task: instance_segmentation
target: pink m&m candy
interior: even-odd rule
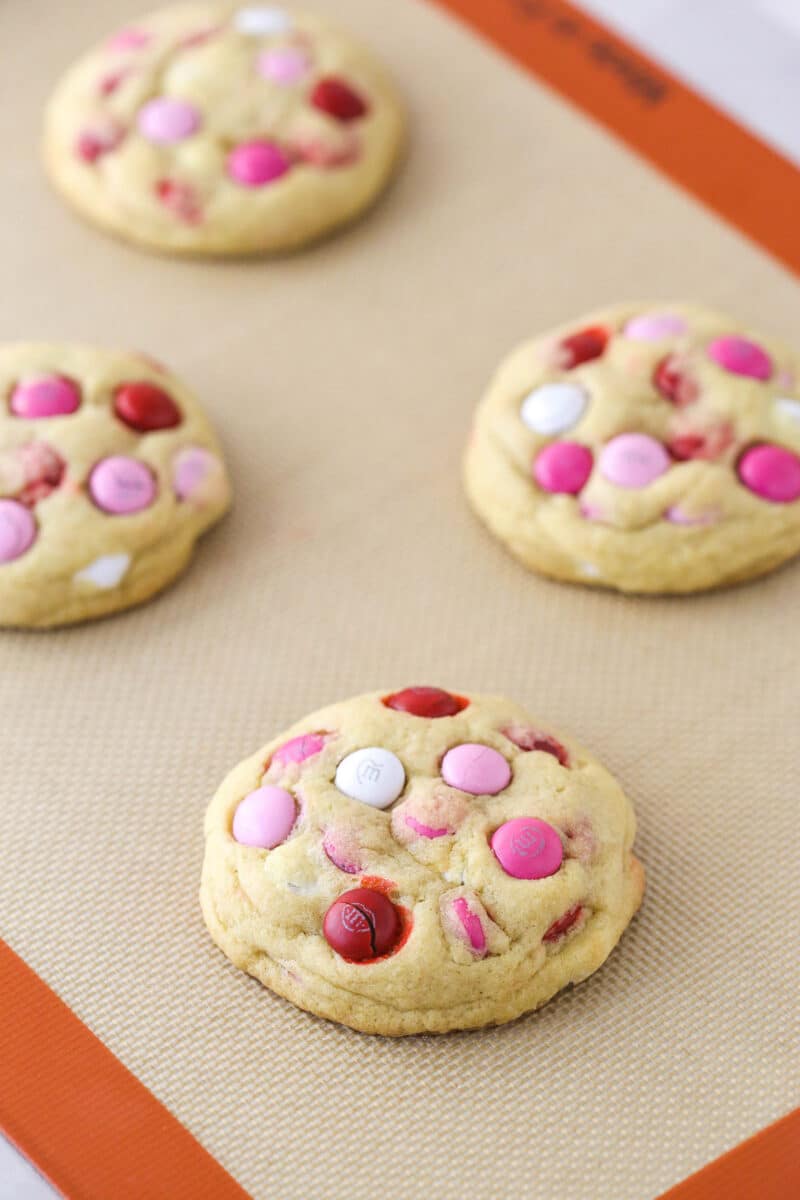
[[[446,827],[433,827],[420,821],[412,815],[408,815],[404,818],[407,826],[420,836],[432,840],[449,835],[451,831]]]
[[[325,745],[325,738],[322,734],[311,733],[300,735],[286,742],[275,751],[271,761],[281,765],[298,764],[319,753]]]
[[[111,37],[107,43],[108,48],[117,51],[124,51],[140,49],[148,45],[152,39],[152,35],[146,31],[130,27],[123,29]]]
[[[196,132],[201,123],[200,112],[189,102],[173,97],[162,96],[154,98],[144,105],[138,116],[138,131],[148,140],[157,144],[171,144],[184,140]]]
[[[481,920],[470,908],[468,902],[462,897],[458,897],[453,902],[453,911],[463,930],[465,937],[473,951],[481,957],[485,954],[487,948],[486,937]]]
[[[272,849],[284,842],[289,835],[297,819],[297,807],[293,796],[287,791],[279,787],[263,786],[249,793],[241,802],[235,812],[232,825],[234,839],[241,844],[264,849]]]
[[[764,499],[774,503],[789,503],[800,498],[800,458],[792,452],[780,446],[769,444],[757,445],[746,452],[739,461],[738,472],[741,481],[749,490]]]
[[[19,382],[13,389],[10,400],[10,410],[16,416],[31,419],[44,418],[71,414],[79,407],[81,398],[79,389],[73,381],[65,377],[53,374],[30,377]]]
[[[302,49],[287,47],[285,48],[268,50],[259,55],[257,62],[257,69],[260,75],[280,85],[289,86],[304,78],[311,71],[311,61],[307,53]]]
[[[707,349],[710,358],[728,372],[753,378],[764,381],[771,377],[773,369],[772,360],[766,351],[756,343],[742,337],[731,335],[718,338],[711,342]]]
[[[219,470],[219,460],[209,451],[200,447],[187,447],[176,456],[173,466],[173,488],[179,500],[188,500],[205,486],[213,474]]]
[[[548,445],[538,454],[533,466],[533,475],[536,482],[542,489],[551,493],[578,494],[586,483],[591,473],[593,465],[592,453],[588,448],[576,442],[558,441]]]
[[[679,505],[672,505],[665,511],[664,516],[667,521],[673,524],[685,526],[707,526],[716,523],[719,519],[719,514],[715,509],[695,514],[690,514]]]
[[[511,769],[506,759],[496,750],[486,745],[471,743],[464,743],[453,748],[446,753],[441,763],[441,774],[446,783],[453,787],[473,795],[494,795],[503,790],[511,780]]]
[[[249,187],[259,187],[275,181],[287,172],[291,165],[289,158],[276,143],[263,140],[254,140],[238,144],[229,154],[227,164],[229,175],[239,184]]]
[[[89,491],[92,499],[99,508],[112,515],[125,515],[138,512],[148,507],[154,500],[156,493],[156,483],[150,469],[138,460],[123,456],[112,456],[102,460],[93,468],[89,480]]]
[[[627,433],[615,437],[604,447],[599,460],[600,471],[609,481],[623,488],[636,489],[645,487],[668,469],[671,460],[664,446],[653,438],[645,434]]]
[[[491,849],[505,872],[515,878],[531,880],[543,878],[556,873],[560,868],[563,858],[563,847],[558,832],[547,823],[536,818],[523,817],[510,820],[499,827],[490,838]]]
[[[0,564],[8,563],[22,556],[32,546],[37,534],[37,528],[35,520],[29,509],[17,501],[9,499],[0,499]]]
[[[676,314],[666,313],[649,313],[635,317],[628,321],[624,328],[624,334],[628,339],[643,341],[656,341],[682,334],[687,331],[688,325],[684,318]]]

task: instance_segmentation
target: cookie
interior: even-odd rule
[[[0,625],[38,627],[61,625],[100,616],[140,603],[162,589],[186,567],[198,536],[219,519],[229,504],[229,483],[216,438],[192,393],[174,376],[142,354],[66,344],[31,343],[0,346]]]
[[[635,828],[634,810],[615,779],[584,749],[533,720],[519,705],[498,697],[456,695],[431,687],[410,687],[397,692],[367,694],[315,712],[234,768],[208,808],[201,901],[210,936],[234,963],[301,1008],[365,1032],[398,1035],[472,1028],[514,1020],[595,971],[611,952],[640,903],[644,872],[631,850]]]
[[[80,60],[58,85],[47,109],[44,149],[47,170],[58,190],[91,222],[125,239],[159,251],[191,255],[247,255],[288,250],[309,242],[357,216],[385,186],[398,157],[404,131],[401,104],[385,73],[368,52],[318,18],[280,6],[221,3],[188,3],[162,9],[116,33]]]
[[[480,405],[465,460],[465,487],[476,513],[525,565],[553,578],[640,593],[685,593],[736,583],[768,572],[800,551],[800,357],[772,338],[747,332],[729,317],[691,304],[664,306],[629,305],[598,312],[523,345],[504,362]]]

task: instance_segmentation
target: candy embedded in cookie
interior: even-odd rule
[[[738,582],[766,573],[800,551],[800,356],[774,339],[742,332],[733,319],[689,304],[622,306],[583,319],[523,346],[502,365],[479,409],[465,459],[465,486],[472,505],[488,526],[527,566],[558,579],[634,592],[691,592]]]
[[[222,515],[229,503],[229,484],[217,439],[194,397],[177,378],[140,354],[69,345],[30,343],[0,348],[0,624],[37,627],[66,624],[103,615],[140,603],[168,584],[187,564],[197,538]]]
[[[313,15],[278,5],[219,3],[165,7],[102,42],[78,61],[57,86],[47,109],[44,146],[47,172],[63,196],[92,223],[128,240],[159,251],[202,256],[245,255],[284,251],[304,244],[355,218],[376,199],[395,169],[403,138],[404,118],[399,98],[378,61],[344,34]]]
[[[205,815],[206,848],[200,897],[211,937],[234,962],[299,1007],[363,1031],[393,1035],[471,1028],[514,1019],[596,970],[614,947],[640,903],[644,885],[642,869],[632,852],[635,821],[632,807],[611,775],[591,756],[505,699],[413,687],[357,697],[314,713],[238,766],[222,785]]]

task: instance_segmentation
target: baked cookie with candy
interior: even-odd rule
[[[0,625],[38,627],[61,625],[101,616],[145,601],[172,581],[188,564],[196,539],[226,511],[230,500],[229,482],[216,437],[192,393],[173,375],[142,354],[66,344],[28,343],[0,346]]]
[[[400,102],[384,71],[367,51],[317,17],[279,6],[197,2],[161,9],[117,32],[82,58],[59,83],[47,109],[44,151],[47,168],[56,188],[90,221],[126,239],[163,252],[199,255],[247,255],[295,248],[352,219],[370,204],[388,181],[400,151],[404,123]]]
[[[772,338],[749,332],[729,317],[691,304],[627,305],[593,314],[524,344],[502,364],[479,408],[465,460],[465,487],[476,513],[525,565],[555,578],[640,593],[690,592],[739,582],[768,572],[800,551],[800,356]]]
[[[397,692],[364,695],[318,710],[232,770],[208,808],[201,901],[210,936],[234,963],[301,1008],[365,1032],[396,1035],[464,1029],[511,1021],[594,972],[611,952],[640,904],[644,885],[643,870],[631,851],[636,825],[632,805],[608,770],[570,739],[555,735],[515,703],[498,697],[456,695],[433,687],[410,687]]]

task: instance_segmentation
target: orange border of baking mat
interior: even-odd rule
[[[0,1030],[0,1129],[69,1200],[149,1200],[164,1196],[172,1200],[250,1200],[246,1192],[132,1073],[113,1055],[31,968],[0,939],[0,995],[2,999]]]
[[[659,1200],[785,1200],[800,1195],[800,1109],[796,1109],[742,1143],[665,1193]]]
[[[564,0],[432,0],[436,4],[454,14],[619,137],[676,182],[800,275],[800,170],[647,57],[582,10]]]
[[[181,1200],[213,1195],[214,1200],[248,1200],[247,1194],[177,1120],[14,952],[0,940],[0,993],[3,997],[3,1021],[0,1027],[0,1128],[68,1200],[145,1200],[162,1194]],[[800,274],[800,223],[791,215],[800,211],[800,171],[590,16],[563,0],[432,0],[460,18],[636,149],[640,154],[795,271]],[[800,1194],[800,1108],[741,1144],[668,1192],[661,1200],[732,1200],[758,1196],[759,1200],[784,1200],[793,1188]]]

